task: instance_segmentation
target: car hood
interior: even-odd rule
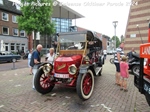
[[[68,67],[73,64],[75,64],[77,68],[79,67],[81,62],[82,56],[83,55],[69,55],[71,56],[65,55],[63,55],[59,57],[55,60],[54,64],[54,68],[55,72],[60,73],[68,73]]]

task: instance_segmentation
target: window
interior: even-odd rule
[[[13,23],[17,23],[17,16],[12,15],[12,21]]]
[[[136,34],[130,34],[130,38],[135,38],[136,36]]]
[[[26,31],[22,30],[20,32],[20,37],[25,37],[25,32]]]
[[[2,13],[2,20],[7,21],[9,20],[8,14],[3,12]]]
[[[18,36],[18,29],[14,28],[13,29],[13,36]]]
[[[3,0],[0,0],[0,4],[3,4]]]
[[[15,46],[15,44],[13,43],[11,43],[11,50],[14,50]]]
[[[9,35],[9,28],[7,27],[3,27],[2,30],[3,35]]]

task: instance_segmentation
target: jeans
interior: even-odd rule
[[[32,72],[33,74],[32,87],[34,89],[35,89],[34,82],[35,76],[38,69],[37,68],[33,68]]]

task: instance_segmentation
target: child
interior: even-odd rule
[[[123,90],[123,88],[125,92],[129,91],[127,89],[127,80],[129,76],[128,70],[129,66],[128,68],[128,63],[125,61],[127,61],[127,57],[123,56],[121,62],[120,63],[120,67],[121,81],[121,86],[120,90]]]

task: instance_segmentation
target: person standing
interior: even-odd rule
[[[124,90],[126,93],[128,91],[127,86],[127,80],[129,76],[128,68],[129,68],[127,61],[127,59],[124,55],[122,58],[122,61],[120,62],[120,66],[121,80],[121,86],[120,90]]]
[[[104,58],[105,60],[107,56],[107,51],[105,50],[103,50]]]
[[[132,49],[127,55],[129,60],[133,58],[133,55],[131,55],[136,53],[133,47]]]
[[[28,66],[30,69],[30,75],[34,74],[32,72],[32,67],[30,65],[31,58],[32,54],[32,50],[31,49],[28,55]]]
[[[41,61],[40,53],[42,49],[43,48],[41,44],[38,44],[36,49],[32,54],[31,58],[30,65],[33,69],[32,68],[33,77],[32,84],[32,88],[35,89],[34,82],[35,75],[37,71],[38,70],[33,68],[34,66],[35,65],[40,63]]]
[[[54,49],[55,48],[51,48],[50,47],[49,52],[46,56],[45,60],[49,63],[54,64],[54,60],[56,55],[55,56]]]
[[[115,81],[116,86],[117,85],[120,85],[120,65],[121,57],[124,56],[123,47],[124,49],[124,42],[122,42],[118,48],[117,48],[115,53],[114,56],[114,63],[116,67]]]

